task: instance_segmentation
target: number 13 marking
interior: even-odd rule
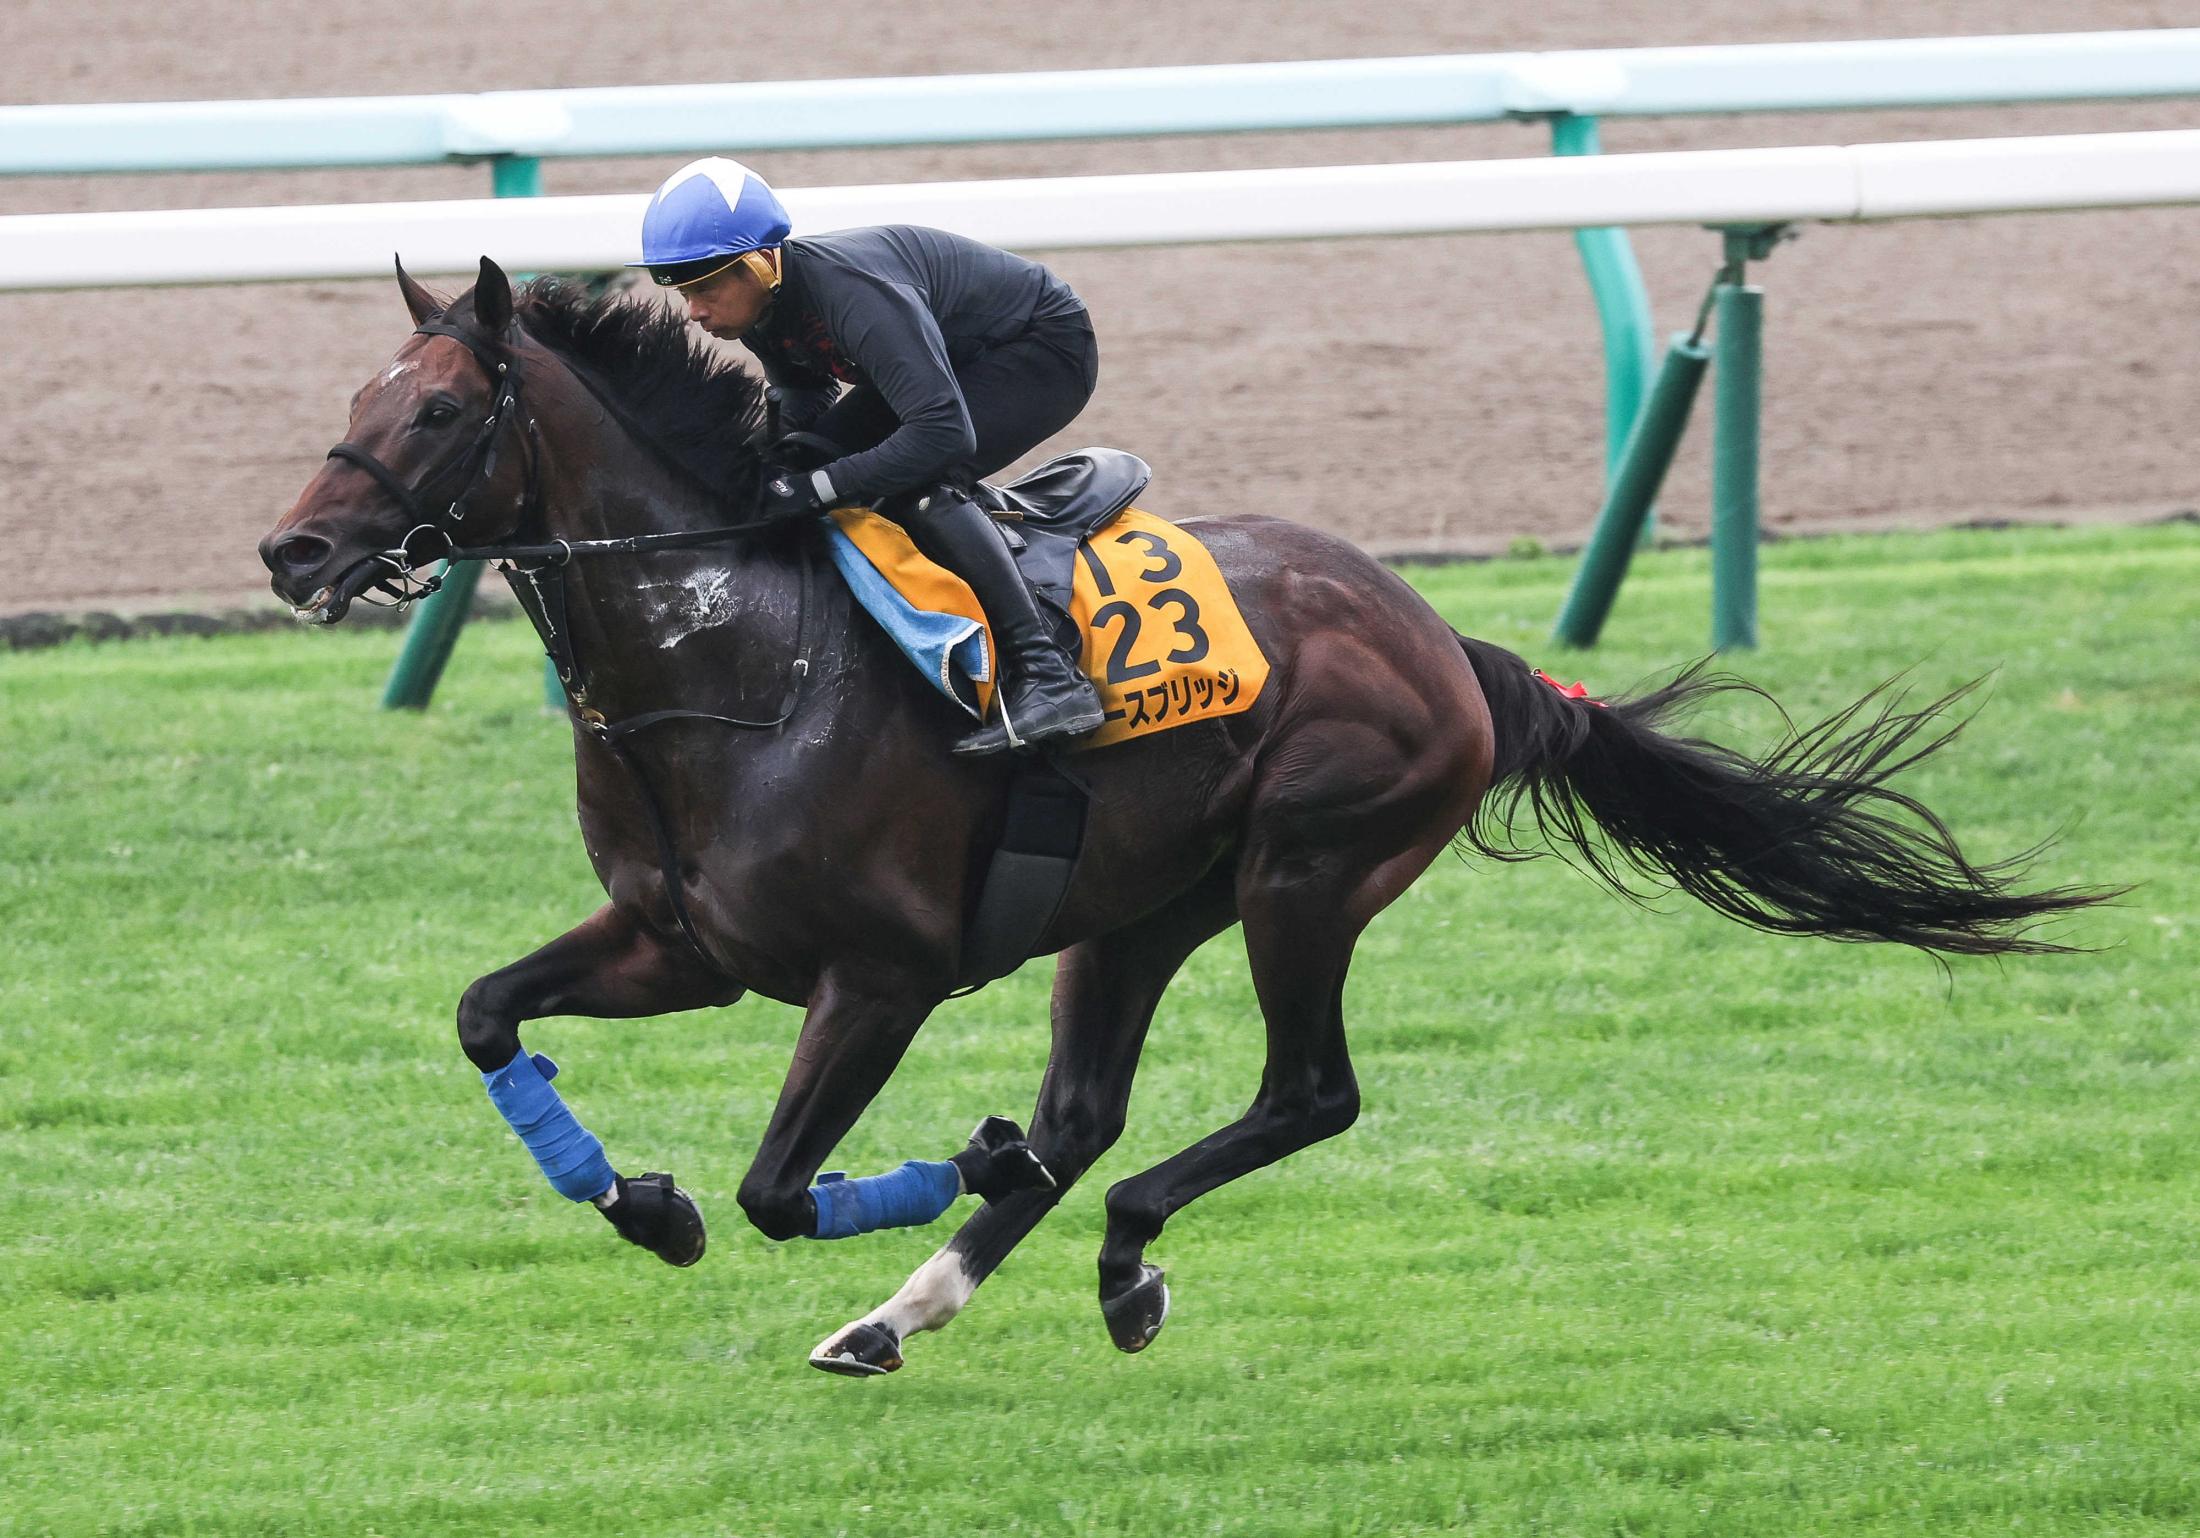
[[[1142,540],[1148,547],[1146,555],[1158,558],[1158,565],[1140,572],[1139,579],[1151,583],[1159,583],[1173,580],[1182,574],[1184,563],[1161,536],[1145,530],[1131,530],[1118,536],[1115,542],[1120,545]]]
[[[1080,553],[1100,595],[1111,600],[1096,609],[1090,622],[1096,632],[1120,622],[1122,628],[1109,650],[1103,676],[1108,684],[1123,685],[1160,672],[1161,662],[1131,662],[1142,628],[1141,608],[1114,595],[1118,592],[1105,566],[1089,545],[1080,545]],[[1200,608],[1195,598],[1181,587],[1168,587],[1149,596],[1142,607],[1155,615],[1172,608],[1180,612],[1169,622],[1182,641],[1166,655],[1167,662],[1186,665],[1202,661],[1211,651],[1211,639],[1200,624]],[[1154,564],[1139,571],[1139,580],[1154,584],[1181,576],[1184,563],[1162,537],[1146,530],[1131,530],[1117,537],[1117,544],[1144,543]]]

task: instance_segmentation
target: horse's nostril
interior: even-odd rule
[[[330,540],[309,534],[291,534],[276,542],[265,552],[270,568],[298,573],[311,572],[324,563],[334,548]]]

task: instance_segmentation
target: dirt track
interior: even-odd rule
[[[1376,546],[1493,546],[1515,536],[1577,540],[1593,514],[1602,469],[1601,364],[1592,306],[1567,236],[1518,236],[1065,254],[1050,260],[1091,302],[1104,348],[1101,393],[1066,442],[1115,442],[1154,462],[1156,511],[1258,510],[1318,521]],[[1428,0],[1363,7],[1246,0],[1167,8],[1119,0],[1012,9],[911,0],[899,4],[729,8],[709,27],[694,12],[422,5],[403,28],[366,0],[270,0],[258,6],[27,1],[0,59],[0,101],[68,101],[358,94],[1581,47],[2195,25],[2200,7],[2138,0],[1709,1],[1687,8],[1562,0],[1473,7]],[[1765,511],[1775,526],[1878,525],[1995,517],[2142,516],[2200,502],[2192,429],[2200,321],[2199,210],[1813,228],[1761,270],[1769,296]],[[252,547],[342,433],[345,399],[403,337],[395,290],[374,283],[0,296],[9,365],[0,393],[0,610],[165,605],[265,593]],[[1547,133],[1528,126],[753,157],[783,185],[1540,154]],[[2173,103],[1607,124],[1610,152],[2195,126],[2200,103]],[[480,196],[484,170],[438,169],[0,183],[0,212]],[[1711,235],[1653,230],[1636,239],[1663,329],[1684,323],[1715,261]],[[549,192],[646,191],[674,161],[550,162]],[[1685,534],[1704,524],[1706,431],[1697,431],[1663,499],[1668,529]]]

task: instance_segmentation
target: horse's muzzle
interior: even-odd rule
[[[380,575],[384,564],[370,555],[332,572],[338,549],[336,542],[322,535],[278,526],[259,542],[258,553],[271,574],[271,587],[302,622],[331,625],[341,619],[354,598]]]

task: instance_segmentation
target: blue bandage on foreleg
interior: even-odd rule
[[[554,1189],[574,1201],[588,1201],[609,1189],[617,1178],[599,1139],[582,1127],[548,1081],[558,1072],[551,1059],[522,1051],[502,1069],[482,1075],[490,1100],[535,1158]]]
[[[814,1238],[837,1239],[880,1229],[928,1224],[944,1213],[960,1193],[960,1178],[952,1163],[909,1160],[891,1173],[857,1179],[825,1177],[809,1191],[817,1213]]]

